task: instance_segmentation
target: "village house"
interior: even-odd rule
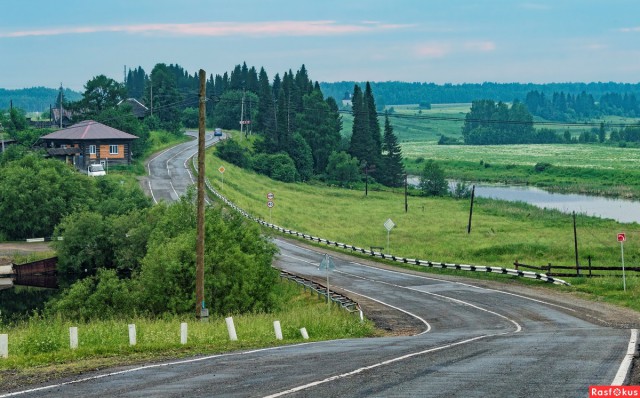
[[[92,120],[86,120],[44,136],[40,138],[45,145],[47,152],[50,156],[63,160],[86,173],[89,165],[99,163],[106,167],[116,164],[130,164],[132,159],[131,144],[138,137],[134,135],[118,130]]]

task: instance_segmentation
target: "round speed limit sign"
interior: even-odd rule
[[[274,207],[274,203],[273,201],[269,201],[268,200],[267,205],[269,208],[273,208]]]

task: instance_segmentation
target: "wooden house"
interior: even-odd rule
[[[107,167],[113,164],[130,164],[132,159],[131,152],[131,143],[139,137],[134,135],[118,130],[92,120],[86,120],[44,136],[40,138],[44,142],[48,154],[72,164],[81,171],[86,172],[89,165],[96,163],[100,163]]]

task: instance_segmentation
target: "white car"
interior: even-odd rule
[[[102,165],[100,164],[93,164],[88,166],[88,176],[102,176],[106,175],[106,173]]]

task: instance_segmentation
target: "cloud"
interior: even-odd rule
[[[496,44],[491,41],[470,41],[472,42],[467,42],[463,44],[464,49],[468,51],[483,52],[490,52],[496,50]]]
[[[5,32],[0,32],[0,38],[13,38],[35,36],[45,36],[89,34],[94,33],[109,32],[152,35],[157,34],[176,36],[200,36],[209,37],[232,36],[252,36],[257,37],[272,36],[326,36],[376,32],[403,29],[414,25],[392,24],[386,24],[378,22],[367,21],[353,24],[341,24],[334,21],[321,20],[317,21],[279,21],[257,22],[218,22],[171,24],[149,24],[127,25],[96,26],[63,27]]]
[[[417,57],[424,58],[442,58],[449,54],[452,50],[450,45],[445,43],[427,43],[418,45],[414,49],[414,53]]]
[[[619,31],[622,32],[627,33],[640,32],[640,26],[635,26],[637,27],[620,28]]]
[[[496,50],[496,44],[492,41],[469,41],[465,42],[454,43],[448,42],[433,42],[416,45],[413,49],[413,54],[419,58],[443,58],[449,55],[458,53],[481,52],[491,52]]]

